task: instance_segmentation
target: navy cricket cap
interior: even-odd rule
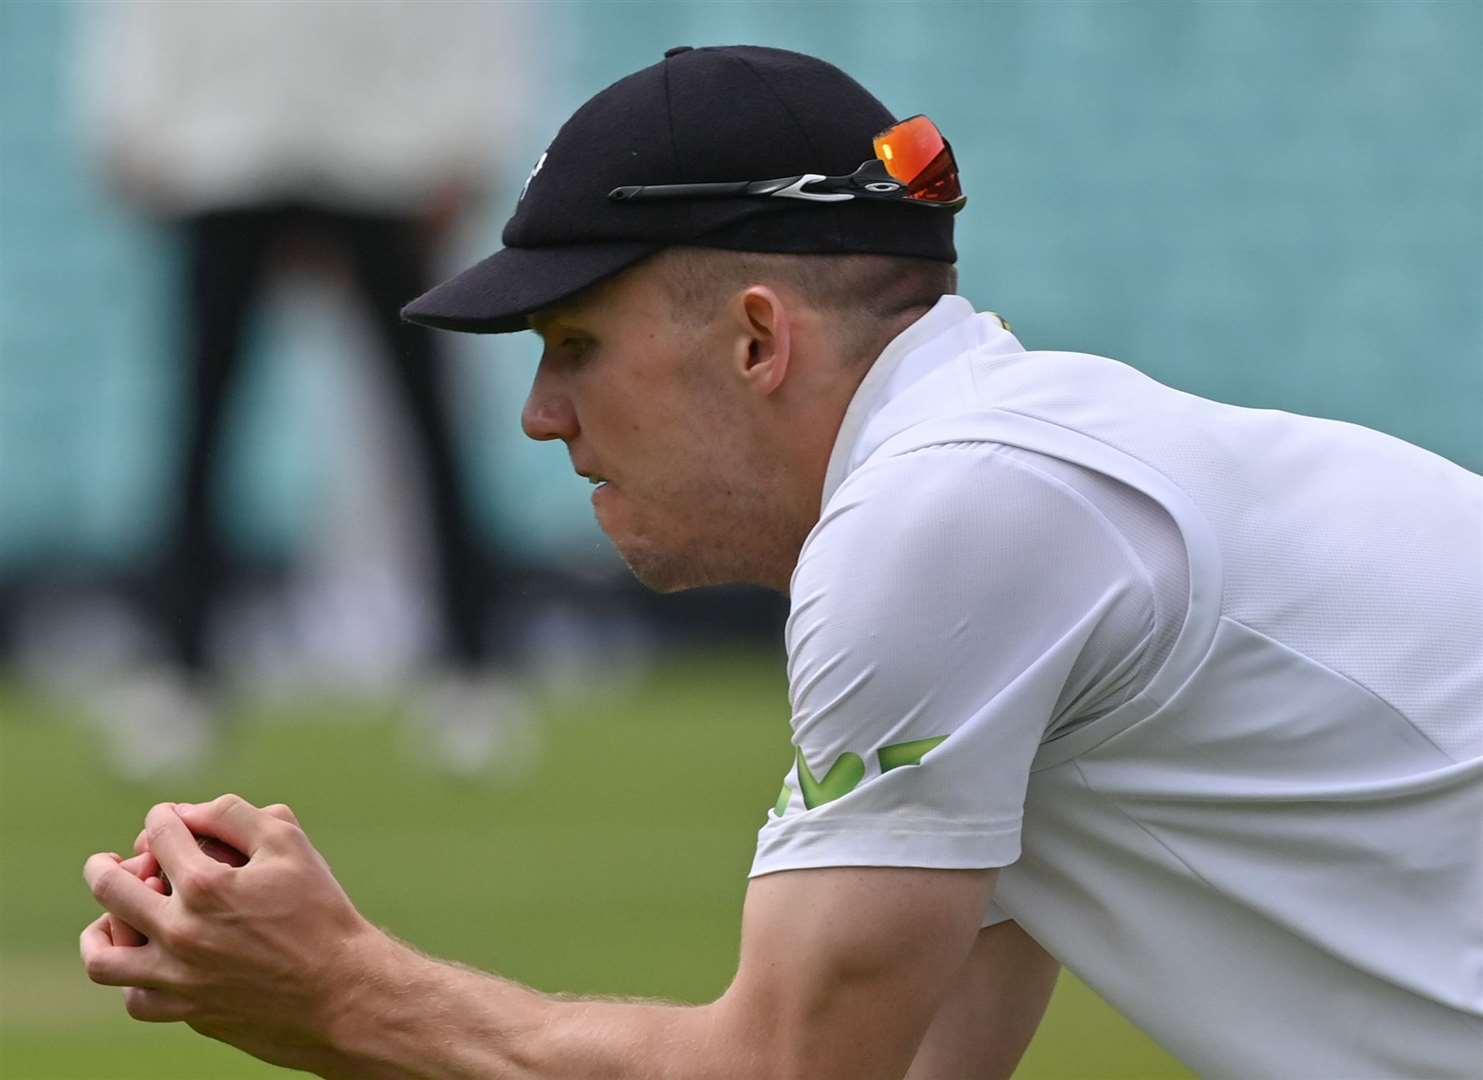
[[[526,329],[528,314],[566,299],[667,246],[685,245],[757,252],[809,254],[874,253],[955,262],[951,214],[880,201],[821,203],[753,197],[643,202],[611,201],[608,192],[622,186],[762,180],[806,173],[847,174],[872,157],[872,138],[896,122],[885,106],[843,71],[817,58],[784,50],[750,46],[671,49],[659,63],[629,75],[594,96],[573,114],[538,161],[503,232],[504,248],[413,301],[401,310],[404,319],[436,328],[478,333],[503,333]]]

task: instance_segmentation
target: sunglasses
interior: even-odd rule
[[[673,199],[720,199],[751,196],[790,198],[816,202],[839,202],[857,199],[888,201],[958,212],[966,203],[951,147],[933,122],[922,114],[897,123],[874,137],[875,158],[861,164],[853,173],[836,176],[809,173],[768,180],[685,184],[624,186],[613,189],[607,197],[615,202]]]

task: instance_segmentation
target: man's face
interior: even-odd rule
[[[530,322],[546,346],[521,420],[530,438],[564,440],[576,471],[601,482],[591,497],[597,520],[637,578],[652,589],[668,591],[710,584],[763,580],[757,563],[768,529],[765,472],[749,462],[748,415],[739,381],[729,376],[728,357],[736,349],[737,333],[719,316],[703,326],[677,322],[671,297],[652,263],[644,263],[570,303],[535,314]]]

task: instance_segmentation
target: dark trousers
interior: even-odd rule
[[[245,331],[267,283],[274,255],[287,243],[329,249],[347,266],[353,292],[367,305],[379,346],[379,357],[398,403],[409,417],[435,539],[436,575],[447,646],[459,666],[474,667],[483,659],[483,572],[453,441],[444,384],[444,362],[432,331],[400,321],[399,307],[431,286],[431,277],[417,222],[289,204],[210,213],[184,221],[188,251],[185,262],[187,394],[185,398],[183,469],[176,488],[180,497],[168,550],[163,595],[168,636],[177,660],[191,675],[207,675],[212,665],[206,639],[211,610],[220,590],[225,564],[219,521],[216,475],[227,403],[240,373]]]

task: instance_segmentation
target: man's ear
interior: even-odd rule
[[[738,295],[735,310],[737,331],[732,361],[735,373],[760,394],[769,395],[781,386],[788,375],[791,361],[792,330],[789,310],[781,297],[770,286],[752,285]]]

